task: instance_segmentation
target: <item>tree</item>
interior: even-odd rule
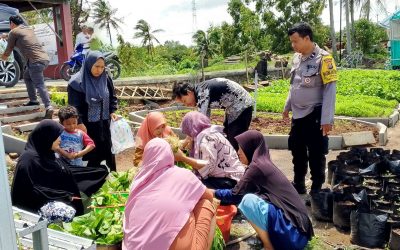
[[[380,42],[388,39],[385,29],[370,21],[369,21],[365,18],[366,19],[361,19],[356,21],[355,24],[355,39],[359,48],[363,51],[364,54],[369,54],[374,46],[378,45],[379,43]]]
[[[161,56],[169,60],[170,61],[174,60],[177,64],[178,63],[185,57],[189,56],[191,50],[186,47],[186,46],[179,43],[179,41],[166,41],[163,46],[164,50],[161,50]]]
[[[20,14],[26,19],[26,20],[29,25],[33,25],[41,23],[52,23],[53,21],[53,15],[52,8],[44,8],[46,9],[42,9],[38,10],[38,12],[35,10],[24,12]]]
[[[75,38],[77,34],[81,32],[81,28],[79,27],[83,26],[81,25],[87,21],[89,17],[90,11],[87,7],[87,1],[85,0],[70,0],[70,5],[72,24],[72,29],[73,37]]]
[[[333,5],[333,0],[329,0],[329,4],[330,20],[330,36],[332,48],[332,52],[335,59],[337,59],[336,39],[334,24],[334,20]]]
[[[222,54],[225,57],[238,54],[241,52],[241,47],[240,42],[237,38],[235,34],[235,28],[231,25],[226,22],[223,22],[221,26],[221,33],[220,46]]]
[[[146,46],[147,48],[147,52],[152,55],[154,51],[154,41],[160,44],[159,40],[158,40],[154,34],[165,31],[162,29],[157,29],[152,31],[150,26],[145,20],[141,19],[142,20],[139,20],[134,29],[139,31],[134,34],[134,38],[138,38],[142,39],[142,46]]]
[[[351,44],[351,31],[350,16],[350,5],[349,7],[350,0],[344,0],[345,7],[346,23],[346,49],[347,54],[351,54],[352,49]]]
[[[255,3],[255,12],[261,22],[261,32],[262,36],[269,36],[271,40],[271,49],[276,52],[285,53],[291,51],[290,43],[287,34],[288,29],[292,27],[296,23],[302,21],[306,21],[313,27],[320,26],[322,22],[320,18],[325,5],[325,1],[317,0],[244,0],[247,4]],[[233,15],[232,17],[235,22],[235,18]]]
[[[100,28],[104,28],[105,27],[109,35],[111,46],[112,44],[111,27],[118,31],[119,28],[119,24],[123,24],[122,18],[117,18],[115,13],[119,10],[116,8],[112,8],[110,4],[105,0],[97,0],[94,4],[93,15],[94,21],[98,24]]]
[[[260,19],[259,16],[240,0],[231,0],[228,5],[228,11],[234,20],[233,24],[235,36],[239,39],[242,51],[244,50],[248,51],[249,49],[254,50],[261,50],[261,40],[262,35]]]
[[[201,56],[202,60],[204,59],[204,65],[202,66],[207,67],[208,65],[208,59],[212,58],[212,56],[218,52],[218,48],[217,44],[213,43],[213,42],[210,38],[209,34],[208,34],[202,30],[198,30],[192,37],[195,44],[197,56]]]

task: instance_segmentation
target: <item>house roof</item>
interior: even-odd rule
[[[395,13],[385,19],[379,23],[379,25],[385,28],[389,29],[390,27],[390,21],[395,20],[400,20],[400,9],[399,9],[394,12]]]
[[[35,9],[31,6],[33,5],[35,8],[40,9],[51,7],[54,5],[61,4],[65,2],[67,2],[67,0],[33,0],[29,1],[17,0],[2,0],[1,2],[11,7],[17,8],[20,12],[29,11]]]

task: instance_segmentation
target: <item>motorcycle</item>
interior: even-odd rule
[[[83,53],[84,47],[83,49],[83,44],[79,44],[76,49],[73,55],[71,56],[69,61],[64,62],[60,69],[60,74],[64,80],[69,81],[72,75],[76,74],[81,68],[83,64],[85,59],[85,54]],[[121,71],[121,63],[117,55],[113,52],[104,52],[103,54],[105,59],[106,69],[113,79],[117,79],[120,75]]]

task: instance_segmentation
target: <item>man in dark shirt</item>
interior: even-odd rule
[[[255,68],[255,71],[257,71],[258,77],[259,79],[263,81],[267,79],[267,68],[268,68],[266,55],[265,52],[262,52],[260,55],[260,60],[257,64]]]
[[[224,78],[214,78],[195,85],[188,83],[174,83],[172,99],[182,103],[186,106],[193,107],[197,106],[200,112],[210,117],[210,109],[225,109],[224,133],[226,133],[228,141],[232,144],[236,151],[238,150],[238,145],[234,137],[248,130],[252,117],[252,110],[254,102],[253,98],[250,95],[242,86],[235,82]]]
[[[14,15],[9,18],[11,31],[8,36],[8,44],[6,50],[1,56],[1,60],[7,60],[15,47],[17,47],[25,57],[27,60],[27,64],[24,73],[24,79],[30,101],[24,104],[24,106],[40,105],[37,99],[36,88],[46,108],[46,113],[45,118],[50,119],[52,118],[53,108],[50,103],[49,94],[45,86],[43,72],[49,62],[49,57],[43,49],[34,33],[33,29],[23,25],[23,20],[20,16]]]

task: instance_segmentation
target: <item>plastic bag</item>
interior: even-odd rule
[[[0,54],[3,54],[7,47],[7,41],[5,39],[1,39],[0,37]],[[12,51],[9,57],[8,57],[6,61],[8,62],[12,62],[10,63],[14,62],[14,58],[13,53]]]
[[[62,222],[71,222],[76,214],[76,210],[72,207],[64,203],[56,201],[52,201],[41,207],[39,211],[39,215],[40,215],[42,219],[47,219],[49,223]]]
[[[111,134],[112,146],[111,150],[113,154],[117,154],[129,148],[134,147],[134,138],[130,126],[125,119],[124,120],[123,118],[116,121],[111,121],[110,128]]]

